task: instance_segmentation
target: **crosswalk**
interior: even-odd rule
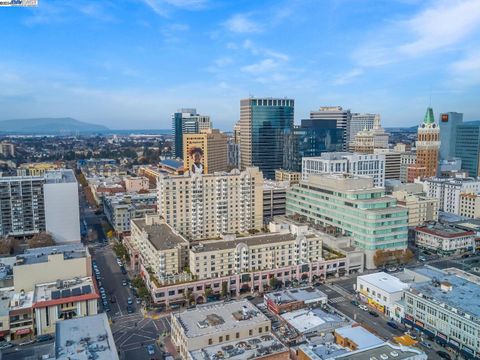
[[[329,302],[334,304],[337,303],[343,302],[347,300],[342,296],[339,297],[335,297],[335,298],[328,299]]]

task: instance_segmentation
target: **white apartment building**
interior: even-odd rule
[[[160,176],[157,183],[158,193],[158,213],[170,226],[190,240],[196,240],[214,238],[227,233],[243,233],[253,229],[261,230],[263,222],[263,176],[256,166],[241,172],[235,169],[228,173],[220,173],[201,175],[196,174],[190,175],[164,175]]]
[[[446,212],[456,214],[460,214],[460,194],[467,192],[478,194],[480,191],[480,179],[476,178],[439,178],[435,177],[433,178],[429,178],[422,181],[425,193],[430,197],[435,197],[439,199],[439,210]]]
[[[357,277],[356,291],[359,293],[361,299],[370,305],[388,316],[393,312],[394,307],[394,303],[402,299],[405,290],[410,286],[396,277],[384,272],[378,272]]]
[[[451,255],[475,251],[475,241],[476,235],[475,231],[468,231],[448,225],[437,223],[415,228],[415,242],[417,246],[425,249],[432,250],[441,255]]]
[[[237,238],[233,235],[224,236],[224,240],[204,242],[193,246],[190,251],[190,271],[199,279],[217,278],[221,276],[251,272],[255,270],[268,270],[287,266],[311,263],[322,259],[322,242],[321,238],[307,231],[308,225],[300,227],[291,226],[292,232],[273,233]]]
[[[50,233],[57,242],[61,243],[81,241],[78,193],[78,185],[72,170],[62,169],[45,172],[44,176],[19,176],[0,178],[0,201],[2,205],[0,211],[0,235],[24,236],[46,231]]]
[[[374,187],[383,187],[385,184],[385,154],[363,154],[343,152],[332,152],[330,153],[324,153],[320,156],[316,157],[306,157],[302,159],[302,179],[307,181],[309,174],[338,174],[345,173],[353,175],[360,175],[373,177]]]

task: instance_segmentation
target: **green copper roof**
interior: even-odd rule
[[[428,107],[424,118],[424,124],[433,124],[435,122],[434,119],[433,109],[430,107]]]

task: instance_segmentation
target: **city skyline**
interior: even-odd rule
[[[207,0],[128,0],[119,4],[113,1],[64,3],[52,0],[42,0],[37,8],[4,8],[0,13],[0,28],[7,35],[2,46],[4,62],[0,83],[0,120],[39,117],[70,117],[119,129],[170,128],[170,116],[177,108],[196,107],[200,113],[210,115],[216,128],[231,129],[240,116],[240,99],[251,96],[293,98],[296,103],[295,124],[308,117],[309,112],[323,106],[338,105],[359,113],[381,113],[384,127],[417,125],[428,105],[434,107],[436,118],[440,112],[456,111],[464,113],[465,121],[480,119],[480,110],[475,106],[479,93],[480,58],[477,49],[480,31],[480,3],[476,1],[381,1],[373,5],[364,1],[334,1],[315,3],[300,0],[280,3],[269,1],[260,4],[249,1],[219,3]]]

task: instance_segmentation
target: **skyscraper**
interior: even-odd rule
[[[463,123],[463,114],[455,112],[449,112],[440,114],[440,120],[439,124],[440,132],[440,160],[449,160],[455,156],[456,140],[456,130],[457,126]]]
[[[288,170],[300,172],[302,164],[302,158],[318,156],[325,152],[337,152],[343,150],[343,130],[338,128],[335,120],[303,119],[300,126],[295,126],[292,132],[289,133],[285,142],[284,161],[284,168]]]
[[[203,116],[198,114],[195,108],[184,108],[179,110],[172,115],[173,144],[173,153],[176,158],[182,158],[183,154],[183,134],[190,133],[198,133],[202,130],[211,129],[211,122],[209,116]]]
[[[466,124],[460,124],[456,127],[455,134],[455,157],[461,158],[462,170],[468,171],[468,175],[474,177],[479,176],[480,172],[479,164],[480,158],[480,125],[479,125],[464,123]]]
[[[374,121],[376,114],[371,113],[361,114],[355,113],[351,115],[348,133],[349,133],[350,141],[352,141],[357,133],[364,130],[368,130],[372,129],[374,125]]]
[[[274,179],[276,169],[282,168],[283,164],[285,135],[292,131],[294,119],[294,99],[255,98],[241,99],[240,106],[240,146],[241,168],[244,169],[250,166],[258,166],[266,178]]]
[[[196,149],[200,149],[201,156],[200,163],[203,168],[203,174],[211,173],[228,170],[228,165],[227,142],[228,138],[226,134],[222,133],[216,129],[210,129],[206,130],[202,130],[199,134],[184,134],[183,145],[184,146],[183,155],[185,171],[192,171],[192,167],[196,159],[192,155]]]
[[[408,167],[408,176],[409,181],[419,177],[436,177],[439,160],[440,138],[440,129],[434,119],[433,109],[429,107],[426,112],[423,123],[418,128],[418,136],[416,144],[416,164],[412,165]]]
[[[316,111],[310,111],[310,119],[327,120],[335,120],[337,128],[342,129],[343,133],[343,150],[347,150],[350,139],[349,129],[352,116],[350,110],[345,110],[340,106],[325,106]]]

